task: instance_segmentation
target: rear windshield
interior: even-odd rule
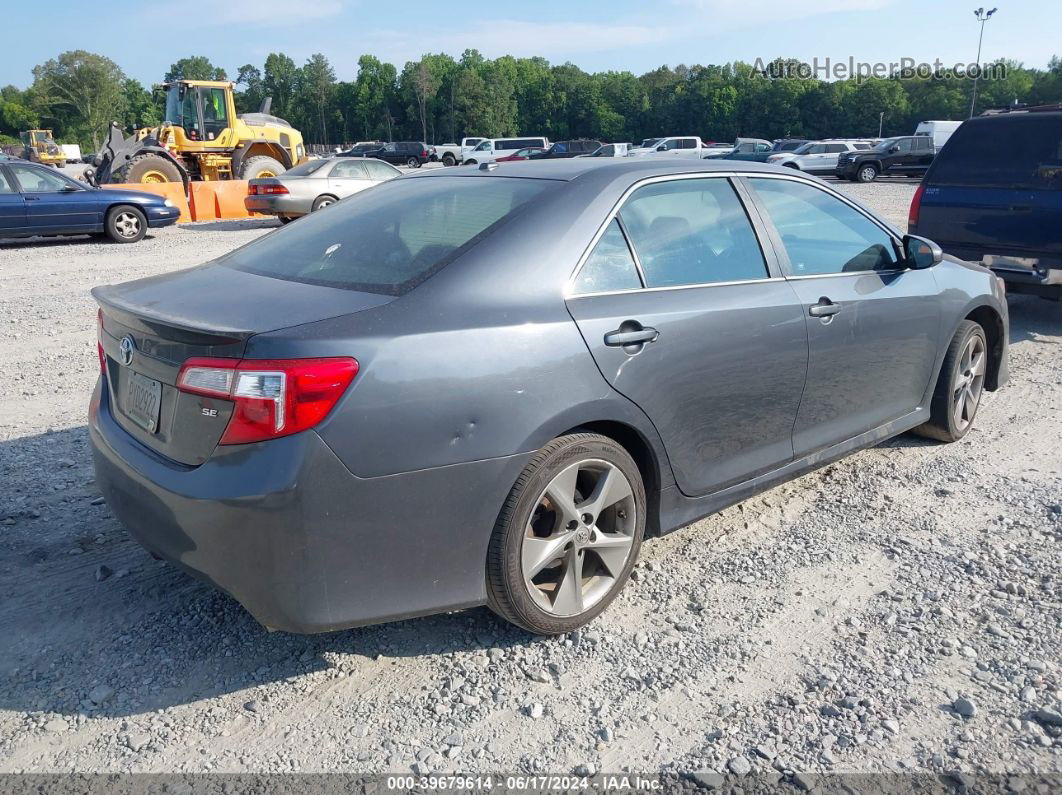
[[[950,137],[933,164],[929,182],[936,185],[1062,190],[1062,116],[1038,116],[1034,114],[1014,116],[964,124]]]
[[[287,176],[307,176],[317,171],[326,165],[335,162],[332,160],[319,159],[315,160],[311,160],[295,166],[283,173]]]
[[[530,201],[561,183],[555,181],[497,177],[424,177],[392,180],[357,194],[320,212],[311,214],[224,256],[219,263],[236,269],[274,278],[395,296],[406,293],[500,227]]]

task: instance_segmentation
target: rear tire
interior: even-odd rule
[[[456,165],[456,159],[452,153],[446,152],[442,158],[442,162],[445,167],[450,167]]]
[[[126,183],[144,183],[148,184],[183,183],[181,171],[172,161],[158,154],[150,152],[135,156],[121,173],[120,181]]]
[[[116,243],[132,243],[137,242],[145,236],[147,229],[147,222],[143,213],[137,208],[127,205],[120,205],[111,209],[108,213],[105,225],[106,235]]]
[[[421,168],[421,163],[419,159],[415,157],[411,157],[407,159],[406,164],[409,168]]]
[[[282,225],[285,225],[296,219],[289,216],[276,216]]]
[[[943,361],[931,403],[931,419],[913,430],[916,434],[944,442],[954,442],[964,437],[972,427],[982,396],[988,361],[988,346],[984,329],[974,321],[964,320],[960,324],[949,346]]]
[[[316,198],[313,203],[311,208],[311,212],[315,212],[337,202],[339,200],[335,197],[330,195],[323,195]]]
[[[577,433],[555,439],[535,454],[512,488],[498,518],[488,547],[487,572],[488,606],[502,618],[532,633],[547,635],[567,633],[591,621],[607,607],[624,586],[636,561],[644,532],[646,516],[646,495],[637,465],[625,449],[607,437],[589,433]]]
[[[276,159],[268,156],[258,155],[246,159],[241,165],[239,179],[244,180],[275,177],[286,171],[286,167]]]

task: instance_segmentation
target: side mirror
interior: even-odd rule
[[[943,252],[939,245],[928,239],[912,235],[905,235],[903,241],[907,264],[910,269],[923,269],[931,267],[941,262],[943,258]]]
[[[894,154],[898,152],[900,147],[896,146],[892,146],[888,151],[890,154]]]
[[[656,148],[656,151],[661,152],[667,151],[667,149],[666,145],[661,145]]]

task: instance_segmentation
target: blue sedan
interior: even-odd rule
[[[133,243],[143,238],[148,228],[158,228],[176,223],[181,212],[170,200],[150,193],[94,188],[70,178],[51,168],[23,161],[0,161],[0,239],[19,237],[88,234],[105,234],[117,243]]]

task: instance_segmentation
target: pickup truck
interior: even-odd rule
[[[627,156],[632,157],[659,156],[695,158],[700,159],[711,150],[698,136],[677,136],[658,139],[655,145],[647,147],[639,147],[629,150]],[[717,148],[710,151],[718,151]]]
[[[486,139],[482,137],[466,137],[462,139],[461,144],[450,143],[435,145],[433,161],[440,161],[446,166],[453,166],[464,162],[467,152],[471,152],[477,145]]]
[[[934,159],[936,151],[932,137],[925,135],[917,135],[890,138],[881,142],[869,151],[841,153],[836,166],[836,177],[866,183],[874,181],[878,176],[892,176],[923,177]]]

